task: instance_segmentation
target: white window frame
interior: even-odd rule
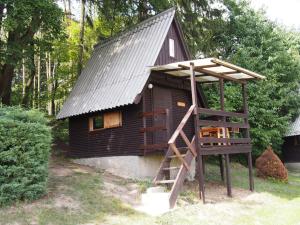
[[[175,56],[175,44],[174,39],[170,38],[169,39],[169,56],[174,58]]]

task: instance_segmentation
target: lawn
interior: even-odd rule
[[[255,194],[242,189],[247,189],[248,185],[247,169],[237,164],[232,165],[233,194],[244,193],[244,195],[236,196],[232,199],[226,198],[203,205],[197,198],[197,194],[194,190],[197,185],[187,185],[180,197],[180,201],[188,199],[191,204],[182,204],[176,209],[168,213],[158,217],[154,217],[143,214],[136,211],[131,207],[115,197],[109,196],[104,190],[105,182],[103,172],[79,167],[64,160],[56,158],[51,165],[49,184],[49,192],[43,199],[30,203],[19,203],[14,206],[0,209],[0,224],[36,224],[40,225],[47,224],[57,225],[80,224],[187,224],[264,224],[294,224],[300,224],[300,174],[289,174],[289,183],[285,184],[271,180],[263,180],[255,177]],[[212,164],[207,165],[206,175],[208,184],[207,189],[208,193],[210,187],[214,185],[220,186],[218,167]],[[135,182],[143,188],[148,182]],[[118,183],[117,185],[123,186],[127,183],[125,179],[124,182]],[[226,189],[221,189],[224,194]]]

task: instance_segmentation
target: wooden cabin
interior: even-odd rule
[[[229,155],[240,153],[247,154],[249,166],[250,189],[253,190],[251,147],[251,141],[249,135],[248,112],[246,97],[246,81],[253,79],[263,79],[263,76],[226,62],[212,58],[192,60],[183,37],[181,28],[175,17],[175,10],[171,8],[143,22],[102,44],[96,45],[92,55],[57,117],[59,119],[69,118],[70,151],[69,156],[76,159],[76,162],[94,166],[104,169],[121,176],[136,178],[150,177],[154,178],[154,184],[172,184],[170,199],[170,207],[174,206],[181,186],[188,173],[195,177],[195,170],[198,175],[200,196],[205,201],[204,190],[203,155],[219,155],[221,176],[226,173],[228,193],[231,196]],[[224,112],[224,81],[234,82],[243,86],[244,106],[241,112]],[[220,110],[212,110],[207,108],[205,97],[200,85],[218,81],[220,85]],[[239,138],[230,137],[230,133],[234,129],[239,131]]]
[[[296,118],[296,120],[292,123],[291,123],[288,129],[287,133],[284,138],[284,143],[282,147],[283,159],[284,162],[287,168],[291,170],[300,171],[300,116]]]

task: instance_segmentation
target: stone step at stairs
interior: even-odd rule
[[[169,202],[170,194],[165,187],[161,186],[154,186],[156,187],[151,187],[147,189],[146,193],[141,194],[141,205],[140,205],[134,209],[144,213],[154,216],[162,215],[163,214],[170,211],[170,206]]]

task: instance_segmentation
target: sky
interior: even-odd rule
[[[250,0],[251,4],[252,7],[256,9],[264,8],[269,19],[270,19],[286,26],[295,28],[300,31],[300,0]],[[73,2],[72,9],[73,12],[78,12],[74,14],[79,14],[80,7],[77,1],[71,1]],[[59,2],[61,7],[63,6],[62,2],[60,0]]]
[[[281,24],[299,29],[300,29],[300,0],[251,0],[251,6],[255,8],[256,9],[258,9],[262,7],[265,9],[267,15],[271,20],[279,22]]]

